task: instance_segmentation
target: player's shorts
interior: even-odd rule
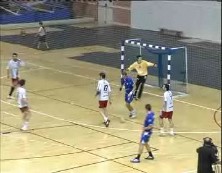
[[[11,78],[12,83],[13,85],[17,85],[19,80],[18,76],[17,78]]]
[[[29,107],[27,106],[20,108],[21,112],[24,113],[24,112],[29,111]]]
[[[142,133],[140,142],[143,144],[148,143],[150,138],[152,134],[152,132],[148,132],[146,131]]]
[[[168,112],[162,111],[160,117],[161,119],[165,118],[170,119],[172,119],[173,113],[173,111]]]
[[[103,100],[105,101],[99,101],[99,108],[106,108],[107,106],[108,100]]]
[[[46,35],[42,35],[44,36],[39,36],[39,42],[46,42]]]
[[[129,104],[133,101],[134,96],[135,95],[131,94],[130,97],[128,93],[125,93],[125,102]]]

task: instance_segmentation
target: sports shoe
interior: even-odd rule
[[[154,160],[154,157],[153,156],[149,156],[144,159],[150,160]]]
[[[109,118],[108,120],[104,122],[105,126],[108,127],[109,127],[110,122]]]
[[[135,118],[136,116],[136,111],[134,110],[130,112],[129,118]]]
[[[133,159],[129,161],[132,163],[140,163],[140,159],[136,158]]]
[[[166,136],[165,132],[161,133],[159,133],[159,136],[162,137]]]
[[[134,118],[136,118],[136,114],[134,114],[129,117],[133,119]]]
[[[171,131],[168,133],[172,136],[174,136],[176,134],[172,131]]]
[[[8,95],[7,98],[8,99],[16,99],[12,96]]]
[[[28,122],[25,122],[22,127],[21,130],[24,131],[28,130],[29,124]]]
[[[159,136],[165,136],[165,133],[163,127],[162,129],[161,127]]]
[[[21,129],[23,131],[29,130],[28,129],[28,125],[23,125]]]

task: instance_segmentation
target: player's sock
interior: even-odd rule
[[[139,153],[135,159],[138,159],[139,160],[141,155]]]
[[[132,115],[136,114],[136,112],[134,108],[131,112]]]
[[[170,135],[174,135],[174,131],[173,128],[170,128]]]
[[[103,117],[105,123],[108,119],[103,112],[100,112]]]
[[[29,122],[25,121],[23,124],[22,128],[20,129],[23,130],[28,130],[29,124]]]
[[[15,87],[11,87],[10,91],[9,96],[12,96],[13,90],[14,92]]]
[[[153,155],[151,151],[147,153],[150,155],[148,156],[153,157]]]
[[[160,128],[160,133],[164,133],[164,128]]]
[[[105,115],[104,117],[104,121],[107,122],[108,120],[108,119]]]

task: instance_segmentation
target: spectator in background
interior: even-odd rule
[[[219,162],[219,160],[217,156],[218,151],[216,147],[213,143],[211,138],[207,137],[206,137],[203,139],[204,143],[202,147],[200,147],[196,150],[198,154],[198,164],[197,173],[215,173],[212,168],[213,164],[215,164]]]
[[[37,49],[39,49],[41,44],[44,43],[47,49],[49,49],[48,42],[47,44],[46,37],[47,33],[45,28],[42,22],[39,22],[39,25],[40,27],[37,34],[38,38],[38,42]]]

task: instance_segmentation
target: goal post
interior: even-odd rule
[[[149,69],[149,73],[148,77],[147,84],[153,86],[162,87],[164,83],[168,83],[171,87],[171,90],[177,92],[186,93],[188,92],[187,87],[188,83],[187,54],[187,47],[172,47],[161,46],[150,44],[143,42],[139,37],[135,39],[129,39],[121,41],[121,64],[120,68],[122,73],[124,69],[129,68],[127,67],[136,61],[136,55],[141,55],[144,60],[156,63],[158,67],[156,69],[151,67]]]

